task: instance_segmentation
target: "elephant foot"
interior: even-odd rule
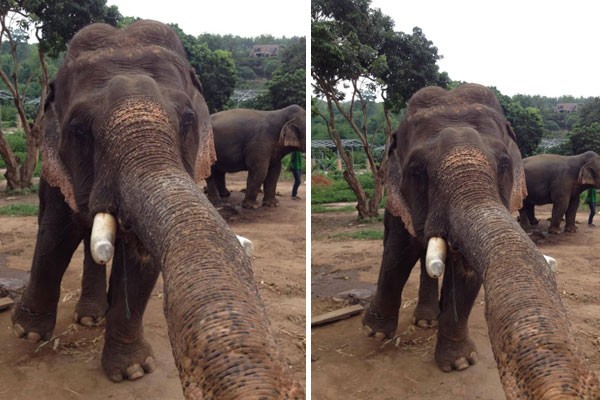
[[[52,336],[56,321],[56,313],[47,313],[45,314],[37,313],[24,306],[19,298],[15,303],[12,310],[13,333],[16,337],[25,339],[34,343],[49,340]]]
[[[463,370],[477,363],[478,359],[478,355],[474,344],[470,338],[466,338],[460,341],[456,341],[445,339],[438,335],[438,339],[435,351],[435,359],[438,366],[443,372],[450,372],[453,370]]]
[[[413,324],[422,328],[431,328],[437,326],[437,319],[440,312],[437,302],[435,306],[419,305],[418,304],[413,314]]]
[[[578,230],[576,226],[574,225],[570,226],[566,226],[564,230],[565,232],[570,233],[576,233]]]
[[[86,327],[92,327],[101,325],[104,320],[104,317],[108,308],[108,304],[105,298],[101,299],[88,299],[81,297],[77,304],[74,315],[74,321]]]
[[[268,207],[276,207],[279,205],[279,201],[276,199],[264,199],[262,205]]]
[[[548,232],[551,234],[560,234],[560,227],[552,226],[551,225],[548,229]]]
[[[231,193],[230,191],[226,189],[225,191],[219,193],[221,198],[226,198],[230,197]]]
[[[244,199],[242,203],[242,207],[248,209],[257,209],[261,207],[260,203],[258,201],[254,200],[248,200]]]
[[[394,337],[397,329],[398,319],[398,315],[387,317],[378,314],[372,310],[369,305],[364,311],[362,317],[363,333],[369,337],[373,337],[378,340],[390,339]]]
[[[155,368],[155,359],[150,345],[142,338],[130,343],[125,343],[106,337],[102,357],[102,365],[106,374],[111,381],[115,382],[119,382],[123,380],[134,380],[142,378],[145,374],[153,372]]]

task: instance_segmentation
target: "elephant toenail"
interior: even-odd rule
[[[24,336],[25,334],[25,329],[19,324],[14,324],[13,329],[13,333],[16,337],[20,338]]]
[[[431,327],[431,324],[426,320],[418,320],[416,323],[416,325],[422,328],[427,328]]]
[[[460,371],[461,370],[467,369],[469,366],[470,365],[467,359],[463,357],[461,357],[455,361],[455,365],[456,369]]]
[[[376,334],[375,332],[374,338],[378,340],[383,340],[387,337],[386,336],[383,332],[377,332]]]
[[[134,364],[127,368],[126,373],[129,380],[135,380],[140,378],[144,376],[144,371],[140,364]]]
[[[87,327],[92,327],[95,325],[95,321],[93,317],[87,316],[83,317],[79,320],[79,322],[80,324]]]
[[[27,340],[34,343],[39,342],[41,339],[41,335],[35,332],[29,332],[26,337],[26,341]]]
[[[146,358],[144,365],[144,371],[148,373],[150,373],[154,371],[155,369],[155,361],[153,357],[150,356]]]
[[[369,326],[365,325],[364,327],[363,325],[363,332],[367,337],[371,337],[373,335],[373,331]]]
[[[120,372],[116,371],[114,373],[109,375],[109,379],[114,382],[120,382],[123,380],[123,376]]]
[[[478,354],[476,352],[472,352],[469,356],[469,362],[473,365],[475,365],[478,361]]]

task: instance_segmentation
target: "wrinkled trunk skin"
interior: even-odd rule
[[[106,150],[114,154],[119,167],[117,189],[120,218],[133,229],[145,248],[160,265],[164,280],[165,301],[164,306],[173,353],[179,372],[185,397],[191,399],[278,399],[303,397],[303,388],[292,380],[274,340],[254,281],[250,263],[234,235],[201,192],[194,180],[185,172],[171,135],[160,131],[168,132],[168,122],[130,121],[121,115],[108,123]],[[160,112],[150,110],[149,115],[156,115]],[[114,142],[110,137],[110,131],[114,132]],[[148,135],[149,130],[160,133]],[[126,114],[139,115],[142,111]],[[135,152],[127,150],[135,147]]]
[[[447,188],[449,232],[450,245],[457,245],[467,260],[483,278],[485,293],[486,315],[491,343],[504,389],[508,399],[558,399],[571,398],[592,399],[600,398],[600,385],[598,379],[585,363],[583,356],[577,349],[566,313],[559,296],[555,279],[541,254],[501,202],[497,193],[495,180],[481,168],[482,158],[475,152],[463,152],[448,157],[440,169],[439,184]],[[455,182],[470,182],[461,185]]]

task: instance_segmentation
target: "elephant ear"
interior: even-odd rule
[[[592,162],[587,162],[589,163],[584,164],[581,168],[578,175],[578,184],[583,185],[589,185],[596,186],[595,176],[594,174]]]
[[[194,176],[196,182],[200,182],[211,174],[211,166],[217,160],[214,144],[214,136],[209,114],[202,96],[199,91],[194,95],[193,104],[202,104],[202,112],[198,114],[203,116],[200,121],[203,121],[199,127],[199,137],[198,150],[195,161]],[[196,78],[198,85],[200,84]]]
[[[285,147],[294,147],[301,148],[300,128],[298,126],[297,118],[292,118],[284,124],[281,130],[279,137],[279,145]]]
[[[409,233],[414,237],[416,237],[411,215],[411,210],[402,193],[401,189],[402,177],[401,165],[396,151],[397,141],[396,135],[393,135],[388,155],[388,159],[386,162],[386,187],[388,195],[387,199],[386,208],[391,214],[401,219]]]
[[[50,84],[49,93],[45,105],[45,125],[42,143],[42,177],[47,181],[50,186],[58,187],[65,198],[66,202],[73,211],[79,211],[75,199],[71,176],[64,165],[59,156],[60,136],[60,130],[59,125],[53,105],[54,95],[54,83]]]
[[[512,140],[509,145],[509,152],[512,159],[517,161],[513,170],[513,183],[509,203],[509,211],[513,212],[517,211],[523,207],[523,201],[527,195],[527,190],[524,169],[520,152],[516,143],[516,136],[510,124],[507,121],[506,126],[508,133]]]

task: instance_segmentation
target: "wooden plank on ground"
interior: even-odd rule
[[[10,297],[4,297],[0,298],[0,311],[2,311],[9,308],[14,302],[13,301]]]
[[[361,304],[357,304],[350,306],[346,307],[319,315],[311,318],[311,326],[317,326],[340,320],[345,319],[360,313],[364,308]]]

